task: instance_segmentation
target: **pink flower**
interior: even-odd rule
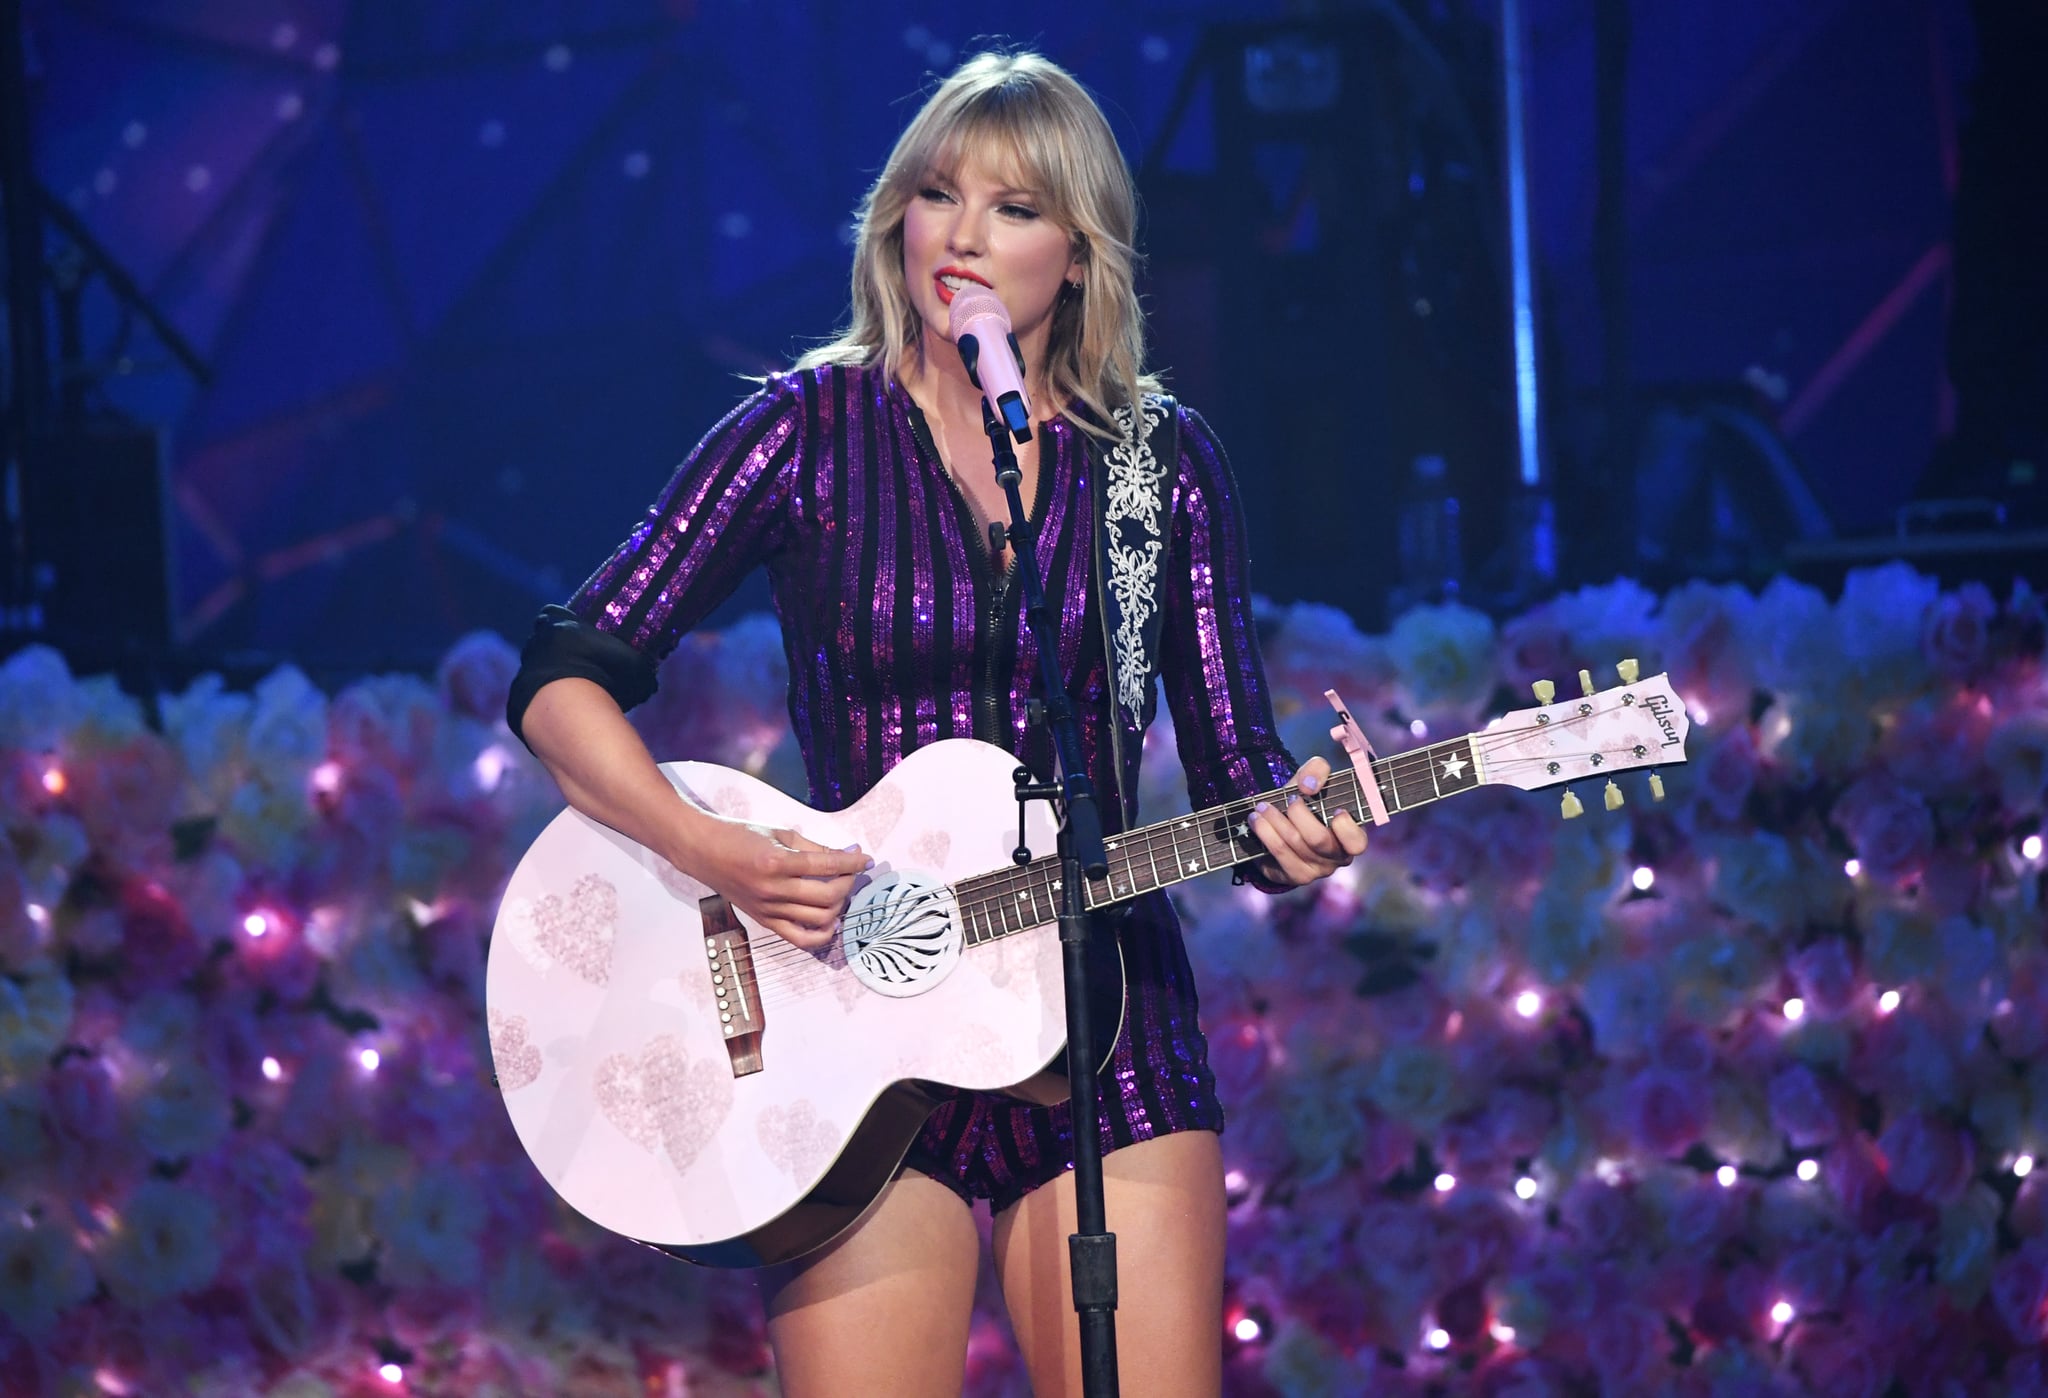
[[[2022,1345],[2036,1345],[2048,1340],[2048,1255],[2039,1243],[2030,1243],[2017,1252],[2002,1259],[1995,1268],[1991,1286],[1991,1296],[1995,1310],[2008,1331]]]
[[[1872,1337],[1850,1326],[1825,1319],[1799,1321],[1788,1338],[1788,1349],[1794,1365],[1817,1393],[1827,1394],[1832,1398],[1880,1398],[1892,1382],[1892,1371]]]
[[[1919,1111],[1898,1117],[1886,1127],[1879,1140],[1892,1187],[1907,1195],[1936,1203],[1952,1202],[1967,1188],[1977,1160],[1972,1136]]]
[[[512,680],[519,667],[519,654],[505,639],[491,631],[474,631],[458,640],[443,658],[437,671],[437,681],[444,704],[449,711],[493,725],[503,717]]]
[[[1602,1255],[1618,1251],[1644,1240],[1641,1214],[1629,1185],[1610,1185],[1596,1178],[1581,1178],[1571,1185],[1564,1197],[1561,1210],[1564,1225],[1595,1254]]]
[[[301,1254],[310,1241],[313,1196],[306,1178],[306,1168],[282,1145],[271,1138],[244,1134],[191,1167],[187,1181],[212,1198],[231,1235],[224,1240],[231,1267],[244,1272],[260,1263],[283,1263]]]
[[[1746,710],[1753,690],[1752,668],[1748,650],[1743,643],[1744,624],[1755,603],[1742,588],[1693,582],[1680,586],[1665,597],[1659,609],[1664,660],[1675,687],[1689,702],[1709,705],[1713,713]]]
[[[1517,690],[1525,692],[1534,681],[1544,679],[1563,682],[1591,663],[1578,654],[1571,636],[1558,618],[1554,607],[1547,606],[1508,621],[1501,631],[1500,664],[1505,680]]]
[[[1730,728],[1726,734],[1707,745],[1703,757],[1690,767],[1691,787],[1699,804],[1723,822],[1734,822],[1740,817],[1756,784],[1760,763],[1752,730],[1747,723],[1739,723]]]
[[[58,1141],[77,1146],[94,1146],[111,1138],[120,1125],[119,1102],[105,1061],[96,1055],[74,1054],[65,1057],[44,1080],[44,1119]]]
[[[154,880],[134,879],[123,884],[119,896],[123,940],[116,971],[123,988],[130,996],[177,984],[198,967],[206,951],[173,894]]]
[[[1402,1201],[1380,1200],[1368,1203],[1360,1213],[1352,1242],[1365,1272],[1378,1287],[1393,1292],[1427,1296],[1436,1289],[1433,1262],[1436,1226],[1428,1210]]]
[[[1958,850],[1942,848],[1935,851],[1923,867],[1920,890],[1920,904],[1926,914],[1941,919],[1964,917],[1974,909],[1985,884],[1988,865],[1973,854]]]
[[[1866,877],[1883,882],[1897,882],[1917,873],[1933,849],[1933,817],[1920,793],[1886,774],[1878,773],[1862,777],[1837,800],[1830,817],[1850,841]]]
[[[1809,945],[1793,955],[1790,968],[1808,1010],[1823,1018],[1833,1018],[1848,1009],[1855,1000],[1858,987],[1852,955],[1846,943],[1838,938],[1827,938]]]
[[[1701,1076],[1711,1073],[1716,1064],[1717,1056],[1714,1041],[1700,1027],[1689,1025],[1675,1025],[1667,1031],[1658,1042],[1653,1055],[1656,1066],[1671,1073],[1686,1076]]]
[[[1781,1261],[1778,1270],[1778,1282],[1785,1298],[1800,1314],[1838,1309],[1848,1287],[1853,1261],[1851,1250],[1841,1239],[1822,1237],[1799,1246]]]
[[[1840,1137],[1823,1158],[1823,1174],[1829,1190],[1840,1202],[1847,1216],[1865,1225],[1870,1221],[1885,1190],[1884,1161],[1867,1137],[1851,1132]]]
[[[1678,1156],[1699,1139],[1711,1116],[1712,1102],[1710,1086],[1704,1078],[1652,1069],[1638,1073],[1629,1083],[1625,1094],[1627,1125],[1630,1138],[1644,1154],[1663,1157]]]
[[[1773,1125],[1786,1136],[1793,1146],[1800,1148],[1825,1144],[1835,1139],[1841,1127],[1841,1113],[1834,1094],[1811,1065],[1796,1061],[1781,1069],[1771,1079],[1768,1094]]]
[[[1473,827],[1474,838],[1486,854],[1483,876],[1503,888],[1516,888],[1540,877],[1549,866],[1553,850],[1553,833],[1545,812],[1538,810],[1534,799],[1513,788],[1489,787],[1460,799],[1476,809]]]
[[[1888,770],[1909,786],[1937,796],[1970,791],[1985,784],[1984,753],[1991,726],[1989,711],[1969,694],[1952,694],[1919,701],[1902,711],[1886,731],[1879,746]]]
[[[1219,1097],[1228,1104],[1236,1104],[1253,1094],[1266,1079],[1271,1066],[1271,1048],[1262,1023],[1256,1016],[1246,1014],[1210,1024],[1208,1035],[1208,1061],[1217,1081]]]
[[[1413,830],[1404,834],[1398,845],[1410,876],[1426,888],[1441,893],[1462,885],[1490,861],[1481,859],[1480,848],[1466,824],[1448,812],[1432,809],[1422,813],[1422,817],[1412,822]]]
[[[1637,1393],[1655,1390],[1671,1346],[1665,1317],[1643,1305],[1624,1302],[1597,1307],[1585,1326],[1586,1353],[1607,1394]]]
[[[1549,1097],[1526,1087],[1508,1086],[1496,1089],[1479,1110],[1452,1123],[1443,1134],[1447,1160],[1460,1174],[1502,1169],[1518,1159],[1536,1155],[1556,1118],[1556,1108]]]
[[[1929,665],[1944,678],[1961,681],[1974,677],[1983,667],[1989,653],[1990,627],[1998,609],[1989,591],[1980,583],[1971,582],[1941,597],[1926,609],[1922,619],[1921,646]]]

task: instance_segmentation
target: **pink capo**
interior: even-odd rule
[[[1330,730],[1332,738],[1341,744],[1349,755],[1360,780],[1360,785],[1367,811],[1373,824],[1382,825],[1388,822],[1389,816],[1372,766],[1376,756],[1369,741],[1356,724],[1335,688],[1324,691],[1341,721]]]

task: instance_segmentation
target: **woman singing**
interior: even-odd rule
[[[962,286],[990,287],[1008,309],[1026,365],[1035,432],[1018,453],[1045,588],[1107,829],[1126,828],[1115,793],[1132,789],[1157,691],[1106,635],[1094,588],[1097,477],[1106,454],[1156,419],[1163,549],[1148,588],[1159,616],[1156,660],[1195,807],[1242,799],[1297,781],[1311,791],[1328,773],[1320,758],[1299,769],[1277,741],[1250,612],[1241,512],[1222,450],[1201,417],[1160,398],[1142,363],[1143,323],[1134,286],[1135,192],[1107,121],[1073,77],[1038,55],[976,56],[940,85],[906,129],[861,207],[848,329],[742,403],[689,455],[641,524],[564,607],[543,613],[513,692],[510,719],[577,809],[667,858],[792,944],[813,949],[831,940],[866,854],[822,847],[787,830],[774,839],[685,802],[621,714],[653,692],[656,663],[755,566],[767,568],[789,662],[791,716],[817,809],[844,809],[914,749],[965,736],[1005,745],[1046,779],[1054,768],[1050,738],[1025,720],[1038,662],[1019,617],[1012,551],[990,552],[987,524],[1007,517],[982,427],[981,400],[949,338],[949,303]],[[763,1274],[770,1336],[787,1395],[956,1394],[962,1381],[979,1247],[971,1202],[989,1201],[997,1274],[1037,1394],[1081,1391],[1066,1239],[1074,1228],[1070,1109],[968,1092],[935,1111],[891,1186],[858,1225],[802,1260]],[[1123,1391],[1180,1397],[1220,1391],[1225,1219],[1217,1103],[1182,936],[1167,897],[1149,893],[1116,924],[1129,982],[1125,1027],[1103,1072],[1098,1125],[1109,1219],[1123,1280],[1116,1320]],[[1267,853],[1245,871],[1268,891],[1318,880],[1365,848],[1364,830],[1343,812],[1326,826],[1301,801],[1259,809],[1250,826]]]

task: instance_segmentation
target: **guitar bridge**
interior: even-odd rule
[[[714,894],[699,901],[707,963],[734,1078],[763,1071],[761,1043],[765,1025],[765,1008],[762,1002],[748,935],[725,898]]]

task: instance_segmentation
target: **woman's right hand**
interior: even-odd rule
[[[772,830],[724,818],[714,818],[694,841],[685,872],[714,889],[753,920],[800,948],[813,951],[831,942],[858,876],[874,864],[856,845],[841,850],[819,844],[791,829]]]

